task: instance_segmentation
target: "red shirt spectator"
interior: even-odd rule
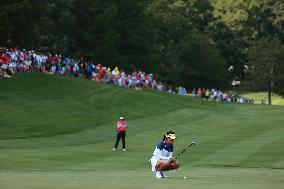
[[[2,57],[3,64],[6,64],[7,66],[8,62],[8,54],[7,54],[5,55],[3,56],[5,57]]]
[[[99,75],[103,76],[104,74],[104,70],[101,68],[99,68],[98,73]]]
[[[117,131],[120,132],[126,132],[127,124],[124,120],[123,116],[122,118],[121,116],[120,119],[117,123]]]
[[[126,151],[125,144],[126,130],[127,124],[124,119],[124,117],[120,117],[120,119],[117,123],[117,135],[115,144],[113,150],[117,150],[117,148],[120,140],[121,138],[122,142],[123,151]]]

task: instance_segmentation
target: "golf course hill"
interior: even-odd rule
[[[273,178],[271,182],[267,181],[267,186],[273,183],[276,175],[276,188],[283,184],[284,154],[284,106],[267,106],[247,104],[238,104],[222,102],[209,102],[189,97],[149,89],[137,90],[89,80],[37,73],[16,75],[9,79],[0,79],[0,174],[2,186],[10,186],[8,181],[19,180],[19,188],[29,188],[30,185],[20,185],[30,183],[32,179],[25,180],[26,176],[19,179],[19,175],[31,171],[38,171],[33,175],[50,174],[51,181],[44,180],[46,188],[53,188],[53,181],[64,176],[63,171],[93,171],[71,186],[78,186],[94,174],[98,177],[106,171],[116,180],[111,180],[113,189],[117,185],[123,187],[117,183],[121,177],[125,179],[135,172],[133,182],[129,180],[125,182],[129,186],[144,186],[135,173],[146,179],[153,179],[149,162],[156,144],[162,139],[164,133],[169,130],[175,131],[177,137],[174,150],[176,154],[194,141],[197,143],[180,156],[179,160],[181,164],[180,173],[191,174],[191,170],[196,171],[195,175],[202,175],[198,177],[191,176],[199,182],[204,177],[209,177],[215,174],[223,174],[224,178],[237,170],[240,176],[244,171],[261,169],[268,170],[268,178]],[[116,135],[116,123],[120,116],[124,116],[128,124],[126,152],[121,151],[121,142],[117,151],[112,151]],[[253,185],[255,180],[261,180],[261,173],[252,172],[248,172],[248,182]],[[224,181],[216,175],[216,189],[220,186],[230,186],[231,180]],[[66,181],[64,186],[59,184],[57,188],[69,188]],[[97,181],[98,186],[103,187],[103,181]],[[94,188],[91,182],[84,188]],[[186,183],[182,183],[179,188],[187,188]],[[163,188],[159,184],[151,188]],[[120,177],[116,176],[117,171],[121,173]],[[281,170],[277,174],[272,170]]]

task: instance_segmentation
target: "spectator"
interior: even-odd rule
[[[117,150],[117,149],[120,139],[122,140],[123,151],[126,151],[125,144],[125,140],[126,134],[127,124],[125,120],[124,121],[124,117],[120,117],[120,119],[117,123],[117,135],[115,145],[113,149],[111,150]]]
[[[192,97],[196,97],[197,95],[197,91],[196,93],[195,87],[192,91]]]

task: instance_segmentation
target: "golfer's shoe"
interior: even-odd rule
[[[166,171],[160,171],[162,177],[165,178],[169,178],[167,175]]]
[[[125,152],[126,150],[124,147],[123,151]]]
[[[112,150],[114,151],[118,149],[114,148]]]
[[[156,171],[156,178],[161,179],[164,177],[162,176],[160,171]]]

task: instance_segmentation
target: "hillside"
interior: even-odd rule
[[[281,170],[280,175],[283,175],[284,161],[284,135],[283,118],[284,106],[268,106],[206,102],[200,100],[152,90],[139,91],[92,81],[42,74],[28,74],[26,75],[17,75],[10,79],[0,80],[0,169],[4,175],[5,170],[24,171],[32,170],[45,171],[73,171],[92,170],[97,174],[96,170],[112,171],[119,170],[145,170],[150,172],[150,166],[147,161],[151,156],[156,143],[160,140],[164,132],[171,129],[177,133],[178,138],[175,143],[175,151],[179,152],[193,140],[198,144],[181,156],[182,172],[190,167],[199,170],[231,167],[250,168],[273,168]],[[129,126],[127,137],[127,152],[111,151],[115,137],[115,124],[120,115],[124,115]]]

